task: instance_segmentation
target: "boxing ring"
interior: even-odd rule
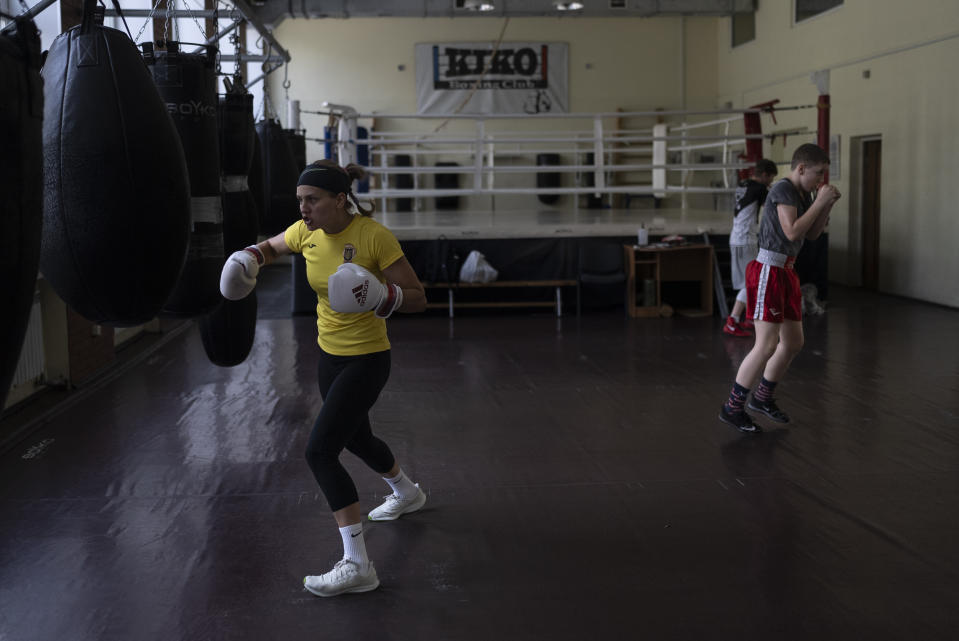
[[[774,110],[792,111],[816,106],[776,107],[777,100],[750,108],[695,111],[628,111],[531,115],[457,114],[434,115],[362,113],[350,106],[324,102],[318,110],[304,109],[297,100],[287,100],[287,123],[298,131],[304,116],[326,116],[323,137],[306,137],[342,165],[355,162],[367,168],[370,178],[354,186],[358,196],[376,203],[375,217],[394,232],[423,282],[442,283],[456,278],[444,263],[452,255],[456,264],[476,249],[499,271],[498,281],[575,281],[581,272],[582,255],[590,246],[634,244],[642,227],[653,244],[673,235],[694,243],[707,241],[725,249],[731,225],[735,187],[763,155],[764,141],[814,135],[807,127],[791,127],[763,133],[763,120],[775,120]],[[725,255],[719,251],[719,268],[724,269]]]
[[[302,114],[328,116],[323,138],[307,138],[324,146],[324,154],[344,165],[353,161],[366,166],[372,178],[359,186],[358,193],[377,203],[378,218],[402,240],[430,240],[439,237],[502,239],[576,237],[634,237],[641,226],[655,235],[727,234],[731,225],[732,197],[737,183],[761,156],[764,137],[760,116],[773,114],[773,102],[747,110],[647,111],[521,115],[478,115],[364,114],[349,106],[323,103],[321,111],[304,110],[296,99],[287,102],[289,127],[300,130]],[[808,135],[815,132],[798,129],[776,132],[775,136]]]

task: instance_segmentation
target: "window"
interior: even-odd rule
[[[746,12],[744,13],[734,13],[731,20],[732,30],[732,47],[735,47],[755,39],[755,12]]]
[[[842,5],[844,0],[795,0],[795,11],[794,18],[797,23],[829,10]]]

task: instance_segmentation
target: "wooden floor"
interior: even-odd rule
[[[425,508],[396,522],[367,524],[367,543],[383,585],[376,592],[321,600],[302,590],[302,576],[326,571],[341,554],[339,535],[302,456],[311,423],[321,404],[315,381],[315,326],[312,317],[262,319],[251,358],[228,370],[207,363],[195,326],[181,333],[117,377],[85,391],[0,458],[0,640],[396,640],[784,639],[955,640],[959,633],[959,311],[834,287],[827,315],[806,319],[807,346],[780,387],[780,405],[794,417],[790,426],[743,437],[715,417],[750,341],[722,335],[717,318],[624,319],[621,309],[556,319],[548,313],[462,313],[452,322],[440,314],[392,319],[393,376],[373,412],[374,428],[430,496]],[[377,476],[346,454],[366,509],[389,490]]]

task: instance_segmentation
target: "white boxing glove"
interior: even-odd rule
[[[264,262],[262,253],[255,247],[251,246],[230,255],[223,267],[220,280],[220,290],[223,297],[229,300],[240,300],[250,294],[255,286],[260,264]]]
[[[331,308],[335,311],[343,313],[359,313],[373,311],[377,317],[387,318],[402,304],[403,296],[401,288],[394,284],[383,285],[371,272],[361,266],[351,263],[344,263],[328,278],[328,295]]]

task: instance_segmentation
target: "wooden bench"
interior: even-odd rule
[[[562,316],[562,297],[561,288],[566,287],[577,287],[578,294],[578,281],[573,279],[561,279],[557,280],[535,280],[495,281],[487,283],[469,283],[427,282],[423,284],[426,289],[448,289],[448,303],[428,303],[427,308],[437,308],[448,307],[450,319],[454,317],[454,307],[467,308],[496,307],[500,308],[517,307],[551,307],[555,305],[556,317]],[[499,301],[455,302],[455,291],[460,290],[496,288],[534,288],[537,287],[550,287],[555,288],[555,301]]]

